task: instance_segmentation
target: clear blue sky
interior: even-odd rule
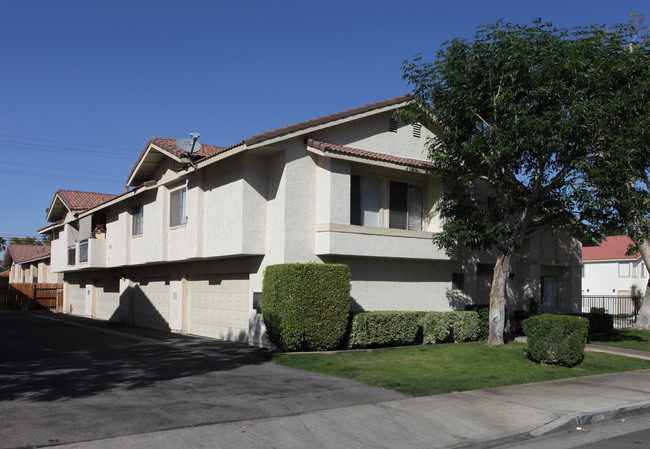
[[[560,0],[533,1],[435,0],[224,1],[64,0],[0,0],[0,205],[0,237],[31,235],[46,225],[45,212],[58,188],[111,193],[123,193],[126,175],[151,136],[181,138],[194,131],[201,133],[200,142],[228,146],[257,133],[409,92],[400,74],[401,63],[419,52],[430,61],[443,41],[456,37],[473,38],[477,26],[503,18],[509,22],[530,23],[537,16],[561,26],[627,22],[630,13],[650,13],[650,1]]]

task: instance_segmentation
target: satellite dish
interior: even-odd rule
[[[201,144],[192,138],[186,138],[182,139],[176,139],[176,146],[181,149],[189,153],[198,152],[201,148]]]

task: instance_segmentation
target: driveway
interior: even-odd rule
[[[340,379],[278,366],[268,362],[261,356],[263,351],[235,343],[163,333],[106,322],[46,313],[14,313],[0,313],[0,415],[3,419],[0,434],[0,447],[9,448],[78,442],[162,430],[206,425],[240,420],[276,417],[361,404],[370,404],[403,398],[400,394]]]

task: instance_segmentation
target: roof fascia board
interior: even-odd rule
[[[270,138],[251,145],[246,148],[251,149],[267,146],[283,141],[298,137],[308,133],[317,131],[331,127],[336,126],[356,120],[379,114],[402,107],[408,104],[408,100],[403,102],[368,111],[317,125],[295,131],[294,132],[275,137]]]
[[[169,157],[175,161],[181,163],[181,159],[167,151],[152,143],[150,143],[147,149],[142,157],[139,161],[133,172],[127,181],[126,185],[131,186],[133,179],[136,175],[142,166],[145,162],[148,156],[153,150],[157,151],[165,156]]]
[[[50,216],[53,210],[54,210],[54,206],[58,199],[58,201],[60,201],[63,206],[70,212],[71,210],[65,203],[58,193],[56,193],[54,198],[51,204],[47,214],[46,217],[46,221],[51,221]]]
[[[362,157],[326,152],[314,148],[306,145],[307,150],[322,157],[343,160],[375,166],[406,171],[413,173],[418,173],[425,174],[429,172],[425,169],[386,161],[381,161]]]
[[[108,207],[135,196],[146,191],[154,189],[160,186],[157,184],[153,184],[148,186],[139,186],[139,187],[124,193],[115,198],[112,199],[94,207],[86,210],[80,213],[78,217],[81,218],[91,215],[96,212],[100,210]]]

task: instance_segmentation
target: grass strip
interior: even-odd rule
[[[617,347],[621,348],[638,350],[650,352],[650,331],[645,330],[624,329],[620,330],[613,330],[607,333],[595,335],[589,338],[588,343]]]
[[[486,388],[641,369],[650,369],[650,361],[599,353],[586,353],[584,361],[574,368],[538,365],[529,361],[524,352],[525,344],[512,342],[501,346],[489,347],[483,342],[415,346],[372,350],[346,351],[324,354],[273,353],[269,357],[273,362],[281,365],[339,377],[381,388],[389,389],[415,397]]]

